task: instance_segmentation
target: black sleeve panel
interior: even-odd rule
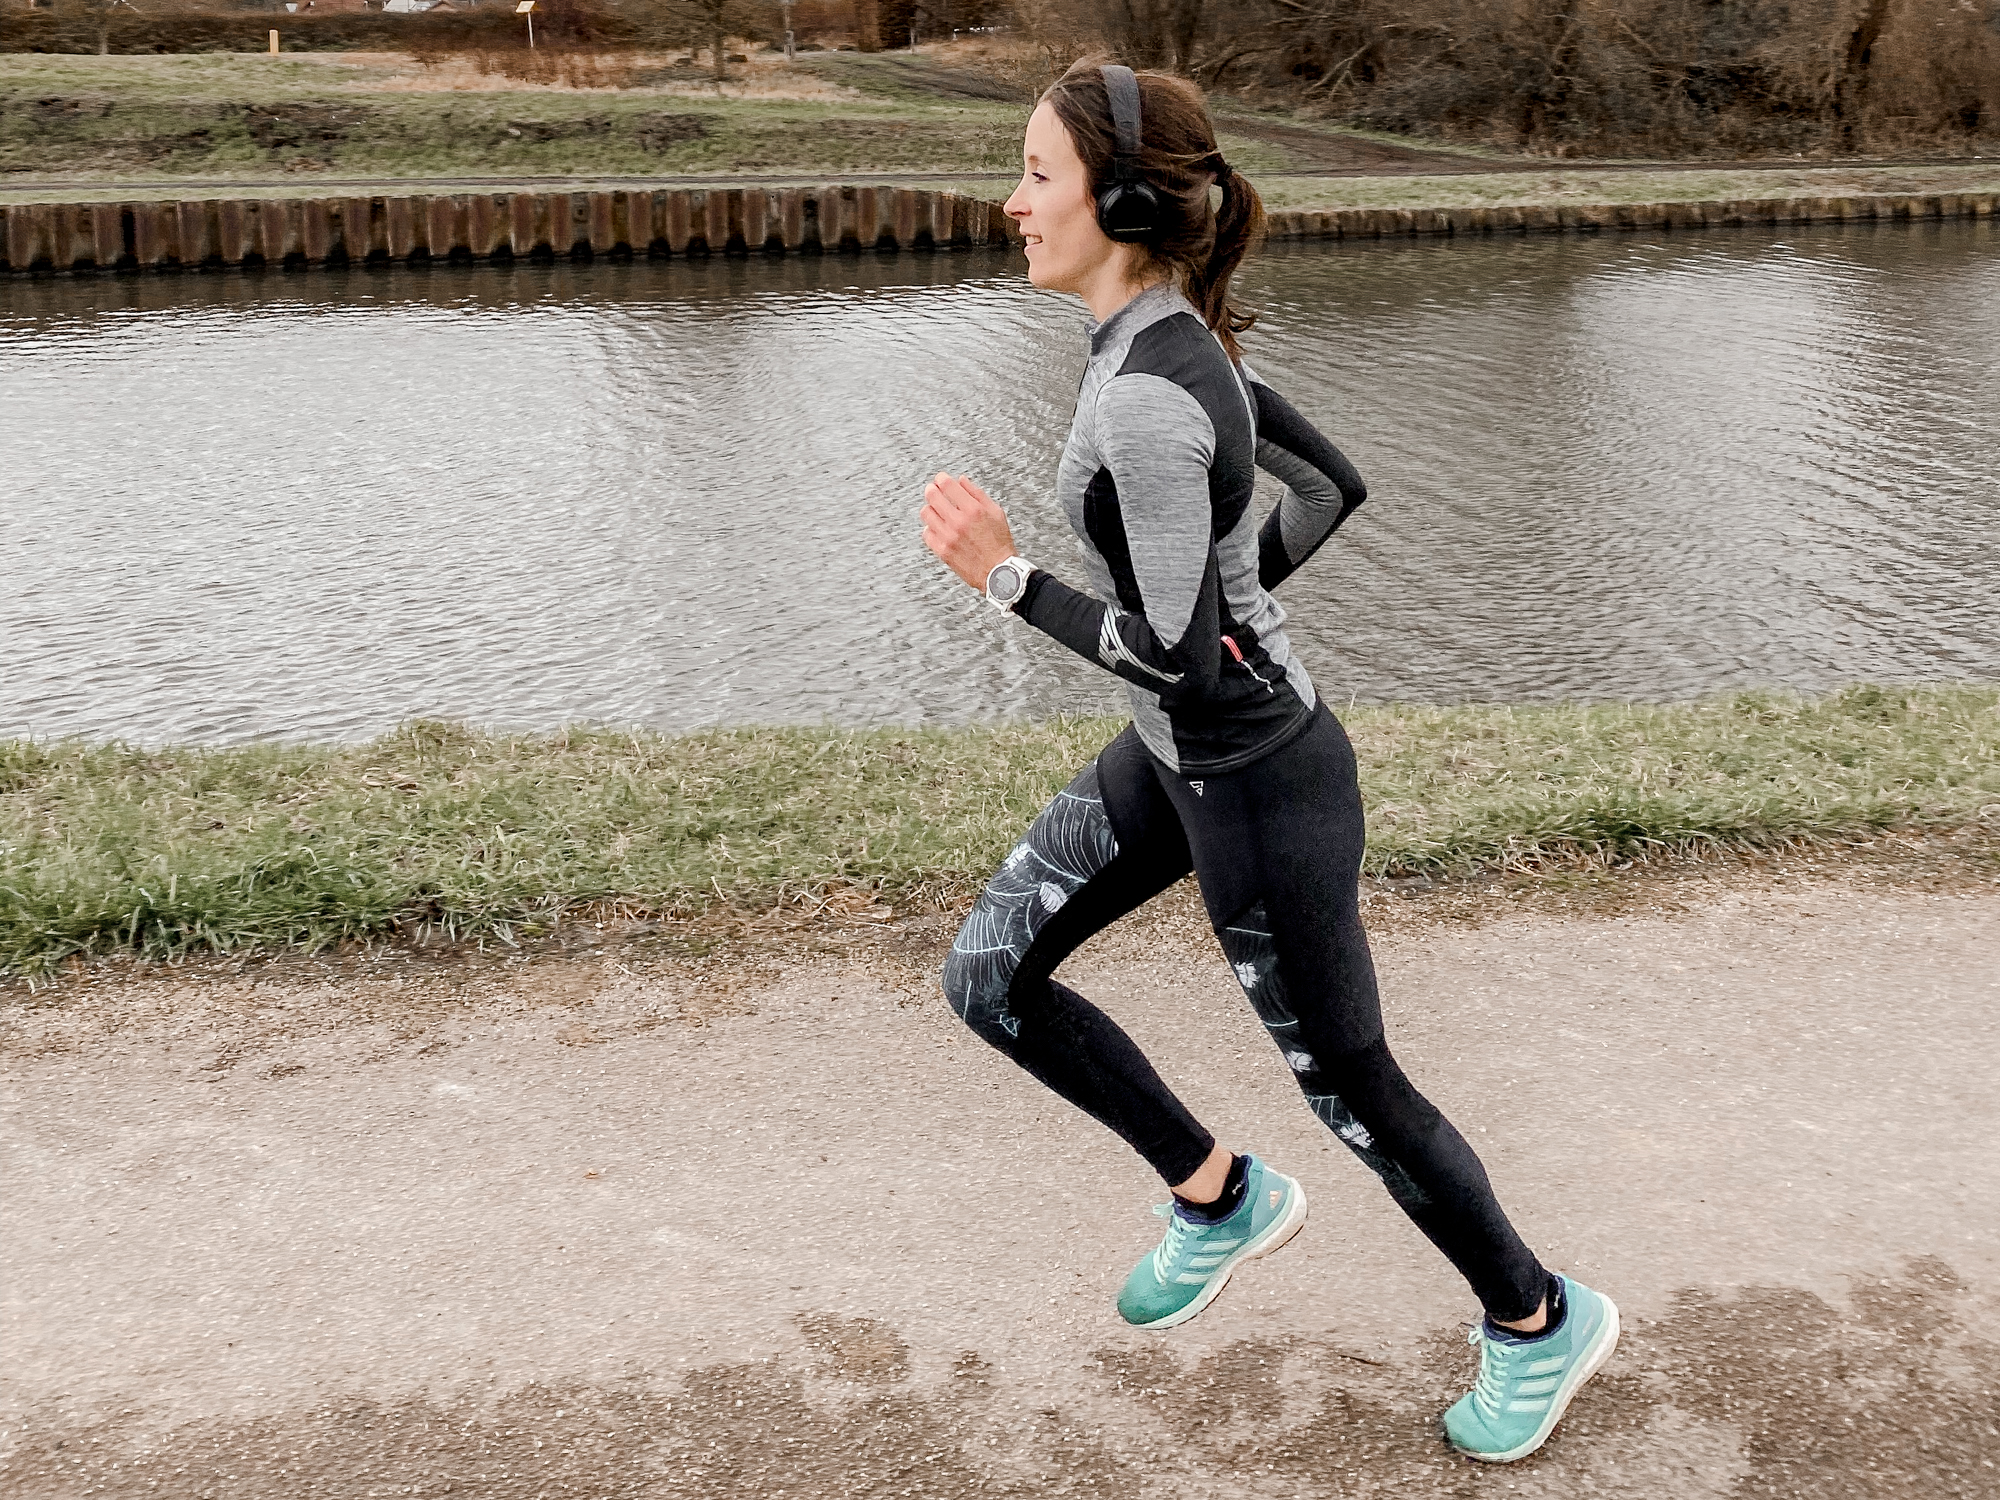
[[[1196,704],[1215,695],[1221,672],[1220,610],[1217,568],[1211,555],[1188,627],[1175,647],[1166,648],[1143,614],[1128,612],[1075,589],[1041,569],[1032,571],[1023,599],[1014,612],[1084,658],[1159,696],[1163,707],[1173,708]]]
[[[1348,458],[1281,396],[1259,380],[1249,385],[1256,399],[1258,420],[1258,464],[1284,481],[1288,490],[1260,530],[1260,584],[1267,590],[1273,589],[1305,562],[1366,498],[1366,486]]]

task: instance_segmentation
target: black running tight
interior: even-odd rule
[[[1492,1317],[1514,1322],[1534,1314],[1548,1276],[1511,1227],[1474,1152],[1450,1122],[1411,1085],[1385,1045],[1374,971],[1358,909],[1358,878],[1365,834],[1353,753],[1341,726],[1322,704],[1306,730],[1284,747],[1240,771],[1189,781],[1159,765],[1129,727],[1045,809],[1007,858],[958,935],[943,978],[952,1008],[981,1036],[1127,1141],[1172,1185],[1193,1176],[1215,1144],[1124,1032],[1090,1003],[1049,976],[1087,938],[1193,871],[1226,957],[1314,1111],[1381,1180],[1402,1209],[1463,1274]]]

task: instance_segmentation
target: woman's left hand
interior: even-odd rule
[[[924,543],[966,583],[983,592],[991,569],[1015,553],[1015,545],[1005,511],[968,477],[938,473],[924,490],[925,501],[919,513],[924,525]]]

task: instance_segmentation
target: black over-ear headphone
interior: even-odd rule
[[[1100,69],[1109,102],[1115,138],[1113,177],[1096,195],[1096,217],[1102,231],[1115,242],[1140,242],[1152,237],[1164,226],[1165,215],[1158,191],[1141,177],[1138,162],[1142,139],[1141,93],[1132,69],[1121,65],[1107,64]]]

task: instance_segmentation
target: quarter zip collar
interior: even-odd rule
[[[1170,279],[1143,290],[1103,321],[1090,326],[1091,355],[1095,356],[1124,331],[1136,324],[1142,326],[1171,311],[1192,310],[1191,306]]]

